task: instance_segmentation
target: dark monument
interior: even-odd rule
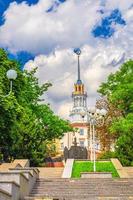
[[[66,146],[64,149],[64,154],[65,162],[68,158],[79,159],[87,159],[88,155],[87,149],[85,147],[77,146],[77,143],[76,138],[75,136],[73,144],[75,145],[71,146],[71,147],[69,150]]]

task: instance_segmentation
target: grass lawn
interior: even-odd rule
[[[83,172],[93,172],[93,162],[89,161],[75,161],[73,167],[72,174],[72,178],[78,178],[80,177],[80,173]],[[119,176],[114,166],[111,161],[97,161],[96,164],[96,171],[99,172],[112,172],[112,177],[119,177]]]

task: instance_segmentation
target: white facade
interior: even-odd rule
[[[88,113],[87,104],[87,93],[85,90],[84,84],[82,82],[80,78],[80,70],[79,55],[78,58],[78,78],[75,84],[74,85],[74,90],[72,93],[72,98],[73,104],[72,108],[70,112],[70,120],[72,127],[76,129],[77,131],[73,133],[72,132],[68,133],[65,134],[61,141],[61,150],[63,151],[66,146],[69,150],[72,145],[73,145],[74,139],[75,137],[78,146],[86,147],[89,151],[90,147],[90,128],[87,117],[87,111]],[[99,141],[98,143],[97,141],[95,147],[98,151],[100,148]]]
[[[72,145],[73,145],[74,139],[76,136],[77,145],[80,146],[88,148],[88,127],[78,127],[78,131],[74,133],[72,132],[66,133],[62,139],[61,142],[61,150],[63,150],[66,146],[69,150]]]
[[[61,147],[62,151],[65,147],[68,147],[68,150],[73,144],[74,139],[76,136],[77,145],[82,146],[88,148],[89,140],[89,130],[88,132],[89,125],[87,122],[87,117],[85,114],[87,111],[87,94],[84,89],[84,85],[81,80],[80,77],[80,70],[79,55],[78,58],[78,78],[75,84],[74,85],[74,90],[72,93],[72,98],[73,104],[72,108],[70,112],[70,121],[72,126],[77,129],[77,131],[73,133],[72,132],[68,133],[65,134],[61,141]]]

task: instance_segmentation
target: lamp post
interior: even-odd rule
[[[8,94],[3,96],[4,95],[0,95],[2,97],[6,97],[10,95],[12,91],[12,87],[13,81],[14,80],[17,78],[17,72],[13,69],[11,69],[7,71],[6,75],[7,77],[10,81],[10,90]]]
[[[108,112],[104,109],[99,110],[101,109],[95,109],[97,108],[93,107],[88,110],[90,118],[90,123],[92,127],[92,132],[91,136],[92,136],[91,140],[92,142],[91,146],[93,146],[93,171],[96,172],[96,158],[95,143],[96,128],[95,127],[101,120],[103,125],[104,121],[104,118],[107,113]],[[91,159],[92,157],[92,148],[91,150]]]
[[[93,171],[96,172],[96,158],[95,143],[95,129],[96,131],[95,126],[100,122],[98,121],[102,120],[102,125],[104,122],[104,117],[107,113],[108,112],[104,109],[97,109],[94,107],[90,107],[89,109],[88,107],[88,112],[81,113],[82,118],[84,119],[85,115],[87,115],[87,121],[90,125],[90,160],[93,161]]]
[[[8,94],[6,95],[0,95],[0,97],[4,98],[9,96],[12,92],[12,87],[13,79],[14,81],[17,77],[17,72],[13,69],[11,69],[7,71],[6,75],[7,77],[10,81],[10,89]],[[2,151],[2,149],[6,149],[8,147],[0,147],[0,151]],[[5,151],[6,153],[6,150]]]
[[[92,127],[91,116],[89,112],[86,112],[84,111],[80,113],[80,114],[82,118],[84,123],[84,119],[86,115],[87,117],[87,123],[89,123],[90,130],[88,132],[88,151],[89,149],[89,143],[90,145],[90,151],[91,149],[90,158],[91,162],[93,160],[92,155],[92,149],[93,151],[92,146]],[[89,141],[89,137],[90,139],[90,144]]]

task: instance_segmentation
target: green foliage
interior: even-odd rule
[[[54,157],[58,154],[57,149],[58,151],[56,144],[54,140],[46,142],[45,141],[46,147],[46,156],[49,157]]]
[[[114,74],[109,75],[108,79],[106,83],[102,83],[100,87],[99,92],[103,95],[108,97],[110,101],[111,102],[116,105],[116,107],[120,109],[123,113],[124,114],[126,114],[133,111],[133,63],[132,59],[121,66],[120,70],[119,70]]]
[[[106,152],[104,152],[97,158],[101,159],[105,159],[116,158],[117,157],[116,152],[108,151]]]
[[[2,160],[3,159],[3,155],[0,153],[0,164]]]
[[[133,128],[133,63],[132,59],[121,66],[120,70],[115,73],[116,74],[111,74],[108,78],[107,82],[101,84],[99,91],[102,95],[106,96],[110,103],[114,105],[122,114],[119,118],[114,118],[112,123],[109,127],[109,129],[111,134],[115,134],[117,136],[116,149],[117,157],[119,158],[123,165],[132,165],[133,157]]]
[[[91,162],[86,161],[82,162],[84,161],[75,161],[73,166],[72,175],[73,178],[78,178],[80,177],[80,173],[83,172],[93,172],[93,162],[89,161]],[[96,171],[99,172],[112,172],[112,176],[115,177],[119,177],[119,176],[114,166],[113,166],[112,162],[108,161],[97,161],[96,164]]]
[[[60,138],[64,135],[62,134],[69,131],[72,129],[67,121],[63,120],[54,114],[53,112],[47,104],[40,104],[39,101],[40,96],[52,85],[50,83],[46,83],[40,86],[37,79],[35,75],[37,69],[32,70],[31,72],[23,71],[19,70],[19,63],[16,62],[9,59],[6,53],[3,49],[0,49],[0,144],[1,152],[3,155],[3,159],[6,161],[17,158],[26,158],[30,159],[32,164],[37,165],[43,162],[44,158],[46,155],[46,142],[51,141],[56,138]],[[18,75],[16,80],[13,83],[13,91],[10,96],[4,97],[4,96],[9,93],[9,81],[6,77],[6,72],[10,69],[15,69]]]
[[[116,143],[116,148],[117,156],[121,161],[123,165],[133,165],[133,113],[131,113],[129,114],[123,118],[120,118],[120,120],[113,123],[110,129],[112,133],[115,132],[117,132],[119,135],[118,139]]]

